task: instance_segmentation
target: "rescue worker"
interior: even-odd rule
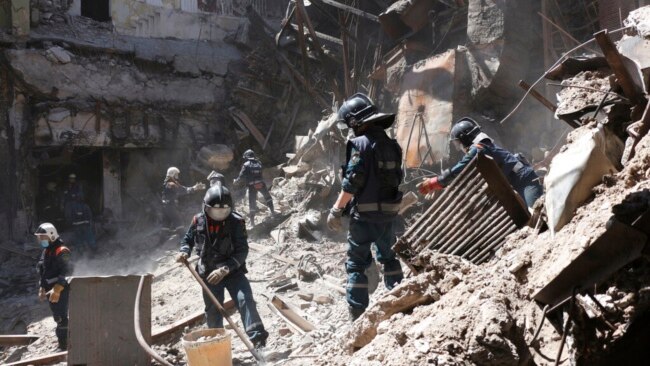
[[[211,172],[206,178],[209,182],[209,186],[211,187],[215,185],[218,182],[223,185],[225,185],[225,178],[222,174],[218,173],[215,171],[211,171]]]
[[[75,248],[80,249],[83,247],[86,249],[90,249],[91,252],[96,252],[96,241],[95,237],[92,212],[89,206],[84,202],[78,198],[76,198],[68,204],[65,209],[64,215],[68,224],[72,227],[74,234],[74,240]]]
[[[62,195],[63,201],[61,206],[64,212],[67,205],[77,200],[84,200],[84,193],[81,185],[77,182],[76,178],[76,174],[73,173],[68,176],[68,183],[65,188],[63,192],[63,197]]]
[[[163,208],[162,212],[163,226],[173,230],[182,225],[182,220],[179,213],[178,197],[190,193],[205,189],[205,185],[202,183],[197,183],[191,187],[186,187],[180,184],[180,170],[175,167],[170,167],[167,171],[163,184],[162,199]]]
[[[203,210],[194,216],[191,224],[181,243],[180,252],[177,257],[177,262],[182,262],[188,258],[195,247],[200,258],[196,266],[196,270],[208,286],[216,298],[223,304],[224,296],[224,289],[227,289],[231,297],[235,301],[248,337],[256,348],[265,346],[268,335],[257,310],[250,284],[245,275],[247,271],[245,262],[249,251],[246,228],[242,216],[233,211],[233,203],[231,195],[228,189],[217,183],[206,192],[203,203]],[[223,318],[205,292],[203,296],[205,307],[206,322],[209,328],[223,328]]]
[[[521,197],[530,209],[543,193],[543,188],[536,173],[528,162],[518,154],[514,154],[494,143],[493,139],[483,132],[476,121],[468,117],[463,117],[453,126],[450,135],[451,140],[455,147],[465,153],[463,158],[449,170],[445,170],[440,176],[425,179],[417,185],[420,193],[425,195],[443,188],[450,184],[453,180],[472,160],[477,154],[483,154],[493,158],[513,188]]]
[[[67,349],[68,311],[69,287],[66,277],[71,273],[70,263],[70,250],[64,246],[62,241],[59,236],[56,228],[50,223],[42,223],[37,229],[34,234],[43,249],[40,259],[37,266],[37,270],[40,276],[39,300],[43,301],[47,300],[53,316],[54,320],[57,324],[55,332],[58,340],[58,348],[63,351]]]
[[[268,189],[262,177],[262,173],[263,167],[260,161],[256,159],[254,151],[250,149],[244,152],[243,157],[245,161],[241,169],[238,177],[234,180],[233,184],[236,186],[240,185],[242,181],[245,181],[248,189],[249,211],[249,216],[251,225],[255,225],[255,215],[257,211],[257,192],[260,191],[265,200],[266,205],[270,210],[272,215],[275,215],[273,201]]]
[[[346,151],[346,160],[343,168],[342,189],[327,218],[328,227],[336,232],[342,230],[341,218],[346,207],[350,207],[347,260],[345,265],[348,278],[346,298],[349,305],[350,318],[354,321],[363,313],[369,304],[368,281],[365,271],[372,263],[371,245],[376,245],[377,259],[383,265],[384,275],[384,283],[387,289],[391,289],[403,279],[402,267],[391,248],[395,242],[395,223],[403,194],[398,189],[403,177],[401,167],[402,151],[396,140],[389,138],[384,130],[392,125],[396,115],[380,113],[370,99],[365,94],[357,93],[345,101],[338,111],[338,118],[353,130],[356,137],[348,141]]]

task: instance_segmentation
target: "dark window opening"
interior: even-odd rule
[[[103,166],[101,150],[86,148],[76,148],[72,151],[63,149],[55,149],[47,151],[48,160],[42,160],[38,167],[38,198],[36,202],[36,210],[39,223],[47,221],[54,223],[59,230],[64,230],[68,225],[65,221],[63,210],[65,202],[65,191],[69,185],[69,174],[75,174],[77,183],[83,193],[83,200],[90,208],[94,217],[103,210],[103,200],[102,196],[103,188]]]
[[[81,0],[81,15],[101,22],[111,21],[110,14],[110,9],[109,0]]]

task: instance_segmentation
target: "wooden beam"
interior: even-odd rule
[[[0,335],[0,346],[8,346],[27,345],[39,339],[41,336],[33,335],[29,335],[25,334],[23,335]]]
[[[298,27],[298,41],[301,51],[302,56],[303,72],[304,75],[308,75],[309,68],[308,67],[308,56],[304,31],[303,22],[302,12],[298,9],[296,12],[296,20]]]
[[[372,21],[379,23],[379,19],[378,16],[371,14],[361,10],[338,2],[333,0],[317,0],[323,3],[337,8],[359,16]]]
[[[310,19],[305,9],[303,0],[294,0],[302,21],[306,24],[308,30],[312,37],[312,42],[317,52],[322,56],[323,54],[323,50],[318,38],[319,38],[316,33]]]
[[[61,362],[66,360],[68,351],[63,351],[65,352],[60,352],[28,359],[22,360],[7,364],[4,366],[18,366],[41,365],[48,365]]]
[[[271,304],[277,311],[277,313],[284,321],[295,329],[301,334],[305,334],[317,328],[311,323],[300,315],[297,309],[281,298],[276,295],[271,299]]]
[[[644,98],[637,92],[636,87],[631,76],[626,68],[625,68],[622,57],[616,48],[616,47],[608,35],[608,30],[603,30],[594,34],[596,40],[602,50],[607,61],[623,91],[626,97],[634,104],[639,104],[644,102]]]
[[[325,101],[322,96],[319,95],[311,86],[307,81],[295,68],[287,58],[286,56],[279,52],[277,54],[279,59],[283,64],[287,66],[287,67],[295,79],[299,81],[305,88],[308,92],[316,101],[321,107],[326,108],[331,108],[330,104]]]
[[[544,97],[542,94],[531,88],[529,84],[522,80],[520,80],[518,85],[541,103],[550,110],[554,113],[556,112],[557,108],[554,104]],[[568,124],[571,128],[577,128],[581,126],[579,123],[570,119],[565,116],[559,116],[559,118]]]
[[[351,95],[351,86],[349,64],[349,47],[346,34],[343,30],[347,30],[347,28],[343,14],[339,11],[339,25],[342,31],[341,37],[343,42],[343,46],[342,55],[343,61],[344,83],[344,93],[346,98]]]
[[[326,41],[337,44],[337,45],[342,46],[343,42],[342,40],[332,36],[319,32],[315,32],[316,37],[317,37],[325,41]],[[299,27],[295,24],[291,23],[291,27],[295,30],[298,31]]]
[[[250,119],[244,112],[240,110],[235,107],[232,107],[228,109],[230,113],[233,118],[237,119],[243,123],[256,140],[260,145],[260,146],[264,146],[264,141],[265,139],[261,132],[257,128]]]

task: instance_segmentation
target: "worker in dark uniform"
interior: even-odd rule
[[[391,248],[395,242],[394,226],[403,194],[398,189],[403,177],[401,169],[402,150],[396,141],[388,137],[384,130],[392,125],[396,115],[379,113],[370,99],[365,94],[357,93],[344,102],[338,112],[338,118],[353,130],[356,137],[347,142],[346,159],[343,169],[342,189],[327,219],[328,228],[339,232],[342,228],[341,217],[345,209],[349,204],[351,216],[348,235],[348,258],[345,265],[348,278],[346,299],[349,305],[350,315],[353,321],[362,314],[369,304],[368,281],[365,271],[372,263],[371,245],[375,245],[377,252],[377,260],[383,264],[384,283],[387,289],[391,289],[403,279],[402,267]]]
[[[238,186],[244,180],[248,188],[249,214],[251,225],[255,224],[254,218],[257,211],[257,192],[260,191],[265,200],[266,205],[270,210],[272,215],[275,215],[273,201],[268,189],[262,177],[262,172],[263,168],[261,163],[255,156],[254,151],[250,149],[244,152],[243,157],[245,161],[241,169],[238,177],[234,180],[233,185]]]
[[[268,334],[258,313],[250,284],[245,275],[247,271],[245,263],[249,250],[244,219],[232,209],[233,205],[232,198],[228,189],[218,183],[206,192],[203,211],[195,215],[189,228],[182,241],[177,261],[182,262],[188,258],[195,247],[200,258],[195,269],[203,279],[219,302],[223,304],[224,296],[224,289],[227,289],[231,297],[235,301],[248,337],[256,348],[265,346]],[[205,307],[206,320],[209,328],[223,328],[223,318],[205,292],[203,296]]]
[[[457,122],[452,128],[450,138],[455,147],[465,153],[463,158],[449,170],[444,171],[440,176],[425,179],[417,185],[421,194],[427,194],[444,188],[479,154],[483,154],[493,158],[513,188],[521,197],[529,208],[533,206],[535,202],[543,193],[543,188],[539,181],[539,178],[531,166],[521,155],[511,153],[493,142],[492,138],[482,132],[477,122],[467,116]]]
[[[163,207],[162,211],[163,227],[168,228],[173,230],[182,225],[182,220],[179,212],[178,197],[187,194],[195,192],[206,188],[203,183],[197,183],[191,187],[186,187],[181,184],[179,180],[180,174],[180,170],[175,167],[169,167],[165,179],[163,183],[162,202]]]
[[[51,223],[42,223],[34,233],[43,249],[37,268],[40,278],[39,299],[43,301],[47,300],[57,326],[55,331],[58,341],[58,348],[63,351],[67,349],[68,313],[69,286],[66,278],[71,272],[70,263],[70,250],[64,246],[62,241],[59,237],[57,230]]]
[[[57,186],[56,182],[47,182],[45,192],[41,193],[40,202],[42,202],[42,207],[39,219],[43,221],[50,222],[55,222],[61,219],[63,215],[61,213],[60,197],[58,195],[57,190]]]
[[[81,250],[81,248],[88,249],[92,252],[96,252],[96,241],[95,237],[92,212],[89,206],[84,202],[77,198],[70,202],[66,207],[64,215],[68,224],[73,229],[74,235],[74,240],[75,248]]]
[[[73,173],[68,176],[68,183],[65,187],[63,191],[61,208],[64,213],[68,205],[75,201],[80,200],[84,200],[85,196],[82,187],[77,180],[76,174]]]

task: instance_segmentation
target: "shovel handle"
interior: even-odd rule
[[[263,363],[264,361],[260,353],[257,352],[250,341],[247,337],[241,330],[232,320],[218,300],[211,291],[203,279],[199,275],[196,271],[190,264],[186,258],[182,258],[182,262],[189,270],[211,300],[217,309],[220,313],[227,321],[242,341],[253,356],[259,363]]]

